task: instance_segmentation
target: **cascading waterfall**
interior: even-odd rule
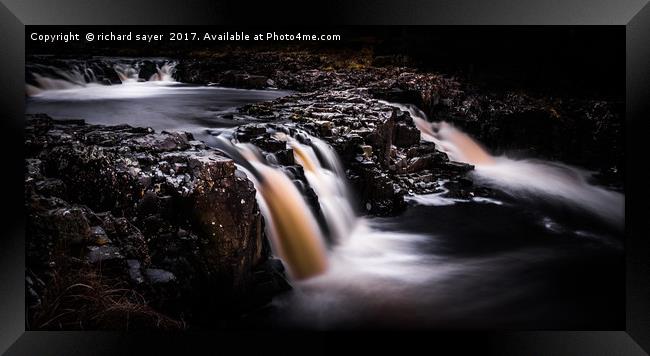
[[[296,162],[304,168],[306,178],[309,184],[315,191],[318,197],[320,208],[323,213],[333,241],[341,241],[349,234],[356,220],[355,212],[350,203],[351,197],[345,179],[345,174],[336,154],[328,144],[317,138],[301,133],[311,145],[300,143],[297,139],[278,132],[275,137],[286,141],[293,150]],[[318,152],[322,159],[330,168],[324,167],[316,152]]]
[[[137,82],[139,78],[139,70],[135,67],[131,65],[125,64],[115,64],[113,67],[119,78],[122,83]]]
[[[426,141],[435,143],[437,148],[448,155],[451,160],[476,165],[489,165],[495,162],[494,158],[478,143],[470,137],[452,125],[443,121],[432,123],[427,120],[425,114],[417,108],[411,105],[406,105],[381,101],[384,104],[396,107],[409,113],[416,127],[420,130],[422,139]]]
[[[286,262],[291,276],[296,279],[302,279],[323,273],[327,268],[327,255],[323,235],[314,216],[311,212],[304,199],[292,181],[281,171],[263,162],[258,151],[254,146],[243,144],[234,144],[224,138],[218,137],[216,141],[216,146],[231,157],[245,171],[256,187],[258,202],[267,223],[267,232],[270,237],[274,252]]]
[[[122,84],[129,84],[148,81],[139,77],[143,67],[142,62],[135,61],[123,62],[123,61],[104,59],[102,63],[93,62],[82,64],[75,63],[69,64],[63,68],[46,65],[41,65],[35,66],[29,70],[32,80],[26,84],[26,94],[29,96],[35,96],[41,94],[45,91],[75,89],[91,87],[102,87],[112,83],[104,75],[102,80],[97,74],[96,70],[105,73],[112,70]],[[161,64],[158,63],[149,65],[155,65],[156,72],[148,78],[149,82],[176,83],[173,77],[177,63],[173,61],[166,61]]]
[[[27,95],[31,96],[36,95],[45,90],[61,90],[84,87],[88,83],[93,83],[96,79],[93,71],[89,68],[84,68],[82,73],[78,66],[74,66],[68,70],[64,70],[56,68],[50,68],[53,73],[56,77],[50,77],[37,73],[33,73],[35,85],[26,84]]]
[[[26,84],[26,91],[27,95],[32,96],[36,95],[40,93],[45,90],[61,90],[82,87],[82,84],[73,82],[68,80],[52,78],[44,77],[38,74],[34,74],[34,78],[38,86]]]
[[[502,156],[495,157],[490,154],[468,135],[446,122],[430,123],[424,113],[413,106],[383,102],[409,113],[421,134],[423,140],[432,142],[452,160],[471,164],[475,166],[474,176],[479,182],[497,187],[509,193],[525,196],[545,197],[589,211],[614,226],[622,227],[624,223],[624,198],[622,194],[593,185],[589,183],[590,172],[561,163],[530,159],[517,160]]]
[[[250,144],[233,143],[222,137],[217,137],[216,146],[230,156],[247,174],[254,183],[258,192],[258,201],[269,227],[268,231],[275,251],[288,265],[291,276],[296,279],[302,279],[321,274],[327,269],[327,257],[324,234],[311,210],[295,185],[283,171],[271,161],[262,157],[258,149]],[[358,219],[350,202],[350,195],[343,170],[336,154],[328,144],[303,132],[297,134],[303,143],[296,138],[280,132],[275,132],[274,137],[287,143],[293,151],[296,162],[303,167],[307,181],[315,192],[330,235],[330,240],[340,242],[350,235]]]
[[[149,79],[149,81],[175,81],[173,78],[173,74],[175,71],[176,63],[174,62],[172,63],[166,63],[161,66],[156,65],[157,73],[153,74]]]

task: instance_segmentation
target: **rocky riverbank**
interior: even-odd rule
[[[162,320],[162,328],[183,328],[187,321],[208,325],[215,318],[225,319],[251,307],[267,302],[269,297],[288,288],[280,262],[271,257],[253,185],[232,161],[184,133],[156,133],[149,129],[124,126],[92,126],[80,121],[54,121],[46,117],[28,117],[26,131],[26,183],[28,291],[30,311],[30,327],[36,329],[120,328],[150,326]],[[85,306],[77,311],[76,304]]]

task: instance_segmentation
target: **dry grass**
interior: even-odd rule
[[[352,50],[344,50],[336,52],[329,52],[321,55],[321,59],[328,65],[321,69],[326,70],[359,70],[367,68],[372,65],[374,52],[371,48],[365,47],[358,51]]]
[[[186,329],[186,324],[182,321],[175,320],[156,311],[149,307],[142,295],[130,288],[127,283],[107,278],[90,268],[86,268],[79,270],[55,271],[39,306],[28,312],[28,330],[103,330],[156,329],[169,330]]]

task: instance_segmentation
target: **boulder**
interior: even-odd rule
[[[256,290],[255,270],[268,258],[270,252],[264,231],[264,222],[255,198],[255,187],[242,172],[237,173],[234,163],[216,151],[202,146],[190,145],[191,135],[184,133],[160,132],[126,126],[112,127],[60,122],[42,116],[27,117],[26,138],[27,151],[31,153],[26,160],[26,187],[28,222],[28,263],[44,277],[51,268],[64,268],[74,261],[96,268],[137,288],[151,299],[151,304],[173,313],[198,316],[206,311],[214,318],[238,310],[232,307],[239,298],[252,298]]]

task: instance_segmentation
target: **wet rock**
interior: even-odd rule
[[[189,142],[193,137],[187,133],[171,132],[173,133],[166,132],[158,134],[154,134],[142,136],[136,138],[125,140],[124,144],[128,145],[137,151],[156,152],[163,152],[181,150],[186,149],[190,147]]]
[[[250,125],[245,125],[238,127],[237,132],[237,137],[239,140],[244,142],[249,141],[254,138],[267,132],[267,126],[260,124],[248,124]],[[258,106],[250,106],[250,108],[258,108]],[[252,110],[254,109],[249,109]]]
[[[273,85],[269,85],[269,78],[261,75],[252,75],[240,70],[230,70],[224,72],[220,80],[220,85],[226,86],[250,89],[260,89]],[[272,80],[270,84],[273,84]]]
[[[150,260],[148,247],[144,236],[137,227],[132,224],[127,218],[116,218],[111,215],[106,214],[102,222],[103,229],[107,232],[111,241],[120,246],[121,253],[128,258],[133,258],[147,262]]]
[[[141,270],[141,265],[140,261],[131,259],[130,258],[127,262],[129,276],[132,282],[136,284],[137,285],[141,284],[146,281],[145,280]]]
[[[105,245],[103,246],[88,246],[86,255],[85,257],[88,262],[92,264],[98,264],[100,263],[104,265],[111,263],[118,265],[124,260],[124,256],[121,253],[119,248],[114,246]]]
[[[216,151],[197,145],[191,145],[192,136],[184,133],[155,133],[148,129],[133,128],[125,125],[111,127],[58,122],[41,116],[27,118],[26,141],[32,156],[26,159],[26,205],[28,212],[28,259],[30,266],[40,268],[39,273],[73,264],[101,267],[102,273],[129,283],[140,289],[154,305],[170,312],[191,315],[201,314],[193,307],[207,308],[213,316],[225,312],[223,308],[239,298],[248,298],[255,289],[254,270],[271,254],[264,233],[264,222],[255,199],[255,189],[245,175],[237,174],[234,163]],[[171,275],[174,283],[161,283]]]
[[[90,239],[91,243],[98,245],[104,245],[110,243],[111,243],[111,241],[104,230],[101,226],[94,226],[90,228]]]
[[[285,268],[279,259],[271,258],[266,261],[257,268],[254,275],[256,282],[256,294],[261,296],[263,298],[269,298],[278,294],[293,289],[287,280]]]
[[[420,141],[420,131],[413,125],[408,124],[403,122],[399,122],[395,127],[394,132],[393,142],[395,146],[400,147],[409,147],[418,144]]]
[[[287,166],[291,166],[296,164],[295,161],[294,154],[292,149],[287,149],[285,150],[281,150],[274,153],[274,157],[275,157],[277,163],[283,165]]]
[[[265,151],[270,152],[275,152],[286,149],[286,142],[278,140],[272,137],[259,137],[252,140],[250,142]]]
[[[82,208],[74,207],[69,208],[62,208],[54,210],[48,214],[48,223],[50,224],[49,228],[53,233],[57,234],[60,239],[73,244],[81,244],[90,240],[91,235],[91,231],[88,220],[86,217],[86,213]]]
[[[140,63],[139,68],[139,78],[143,80],[148,81],[153,75],[158,73],[156,63],[146,60]]]
[[[144,275],[147,281],[153,284],[163,284],[171,282],[177,279],[176,278],[173,273],[162,269],[150,268],[144,269]]]
[[[58,179],[43,179],[45,180],[38,181],[35,186],[36,191],[41,195],[46,196],[52,196],[66,199],[66,192],[67,188],[65,184],[62,180]]]

